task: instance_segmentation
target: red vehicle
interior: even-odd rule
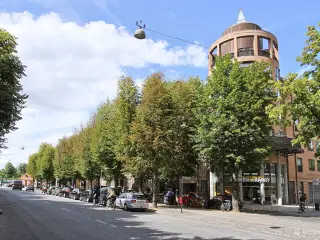
[[[183,205],[187,205],[191,207],[203,207],[204,205],[204,200],[202,196],[198,194],[193,192],[190,192],[183,196]]]

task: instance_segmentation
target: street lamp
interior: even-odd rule
[[[136,25],[138,26],[138,29],[135,31],[134,36],[137,39],[142,40],[146,38],[146,35],[145,30],[159,34],[170,38],[188,43],[194,45],[208,49],[209,49],[209,47],[186,40],[181,38],[176,37],[163,33],[147,28],[146,27],[146,26],[141,19],[140,21],[136,21]]]
[[[146,37],[145,30],[144,32],[145,27],[145,23],[144,25],[141,19],[139,23],[139,21],[136,22],[136,24],[139,28],[135,31],[134,36],[136,38],[142,40],[140,39],[145,39]]]

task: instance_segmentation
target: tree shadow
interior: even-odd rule
[[[212,232],[202,233],[199,230],[194,232],[188,228],[196,226],[182,225],[191,222],[179,223],[179,218],[176,219],[161,215],[156,215],[154,211],[143,212],[116,210],[108,210],[102,206],[96,207],[90,204],[76,200],[65,201],[60,198],[53,196],[45,199],[39,194],[27,194],[29,198],[21,194],[21,198],[31,202],[26,203],[17,199],[13,202],[9,193],[3,197],[0,191],[0,197],[4,200],[4,204],[10,206],[4,209],[4,213],[0,218],[1,223],[5,223],[0,226],[0,240],[10,240],[15,239],[20,240],[38,240],[43,238],[37,236],[39,231],[48,231],[51,235],[45,238],[47,240],[57,240],[68,239],[70,235],[56,235],[52,228],[57,227],[55,230],[59,232],[59,225],[61,229],[70,227],[72,234],[79,234],[77,239],[107,240],[120,239],[152,239],[185,240],[189,239],[204,240],[241,240],[241,238],[237,237],[226,228],[224,234],[223,229],[212,229]],[[64,208],[66,212],[57,216],[63,216],[61,223],[57,222],[52,226],[47,224],[54,220],[54,213]],[[40,217],[40,221],[31,216],[29,211],[34,211],[39,212]],[[76,220],[83,218],[83,224],[78,224]],[[50,204],[40,203],[37,201],[46,201]],[[212,237],[205,238],[206,234]],[[86,216],[90,216],[90,220],[87,219]],[[200,223],[195,223],[201,227]],[[174,228],[169,226],[173,224]],[[63,224],[71,224],[66,226]],[[256,237],[252,239],[258,240]]]

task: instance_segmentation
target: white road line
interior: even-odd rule
[[[70,210],[65,208],[61,208],[67,211],[72,211]]]
[[[110,224],[107,223],[100,220],[95,220],[98,222],[103,224],[108,225],[112,227],[116,228],[117,226]]]
[[[107,223],[99,220],[96,220],[96,221],[107,225]]]
[[[43,201],[45,202],[43,203],[50,204],[49,202],[45,201]]]

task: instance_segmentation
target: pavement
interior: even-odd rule
[[[33,192],[25,192],[0,187],[0,208],[4,213],[0,217],[0,240],[79,240],[86,239],[95,240],[106,239],[110,240],[117,239],[123,240],[128,239],[196,239],[200,240],[205,239],[217,240],[266,239],[278,240],[291,239],[320,239],[320,218],[307,218],[288,216],[276,216],[256,214],[191,210],[184,209],[182,215],[179,209],[159,208],[155,211],[141,212],[126,212],[122,210],[109,210],[104,207],[95,207],[91,204],[44,194],[37,191]]]

